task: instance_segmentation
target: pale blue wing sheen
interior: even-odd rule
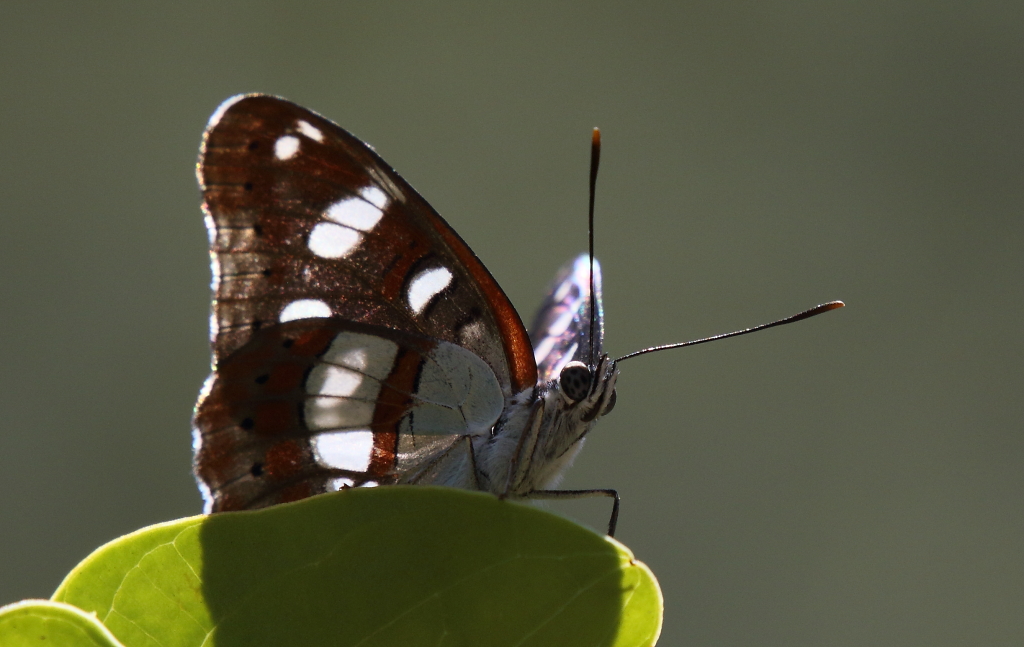
[[[594,343],[592,357],[590,341],[590,262],[588,254],[581,254],[558,271],[548,294],[537,313],[530,331],[540,382],[556,379],[565,365],[574,359],[593,367],[602,353],[603,333],[603,309],[601,297],[601,273],[599,263],[594,259],[594,283],[596,290],[597,317],[594,323]]]

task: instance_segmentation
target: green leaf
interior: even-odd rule
[[[64,647],[121,647],[121,643],[93,616],[73,606],[57,602],[42,600],[30,600],[0,607],[0,643],[5,647],[38,647],[43,644]]]
[[[652,573],[621,544],[550,513],[483,494],[445,488],[395,486],[344,491],[258,511],[189,518],[144,529],[103,546],[70,573],[52,598],[94,613],[127,647],[160,646],[356,645],[361,646],[533,645],[644,646],[655,643],[661,627],[661,595]]]

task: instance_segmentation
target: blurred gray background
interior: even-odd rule
[[[200,500],[190,473],[189,413],[207,369],[208,260],[193,170],[202,129],[215,106],[233,93],[259,91],[283,95],[325,115],[369,142],[441,212],[486,263],[528,322],[557,266],[584,248],[589,128],[601,126],[605,144],[597,201],[597,248],[604,265],[608,349],[613,354],[750,326],[835,298],[848,308],[784,329],[623,363],[617,408],[594,432],[564,485],[618,488],[624,498],[619,537],[658,574],[666,598],[664,645],[1018,645],[1024,642],[1024,459],[1021,334],[1024,225],[1024,6],[1019,2],[727,2],[707,3],[60,3],[5,2],[0,8],[0,583],[0,603],[50,595],[67,571],[99,544],[142,526],[199,512]],[[608,506],[601,501],[558,506],[558,511],[600,528]]]

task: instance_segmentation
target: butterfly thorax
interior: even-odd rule
[[[553,381],[542,382],[533,388],[507,398],[501,415],[490,434],[452,440],[447,449],[437,454],[437,459],[427,463],[428,467],[399,476],[395,482],[441,485],[487,491],[499,496],[528,497],[532,491],[554,488],[581,448],[585,437],[600,418],[614,406],[617,368],[606,355],[589,374],[595,376],[579,401],[565,395],[571,389],[562,384],[565,375]]]
[[[595,369],[590,370],[591,382],[589,390],[581,400],[575,400],[568,396],[564,384],[565,372],[559,379],[538,385],[530,412],[525,418],[525,423],[516,427],[506,425],[496,429],[490,444],[495,447],[494,473],[489,474],[490,488],[493,493],[516,497],[528,495],[531,491],[554,488],[581,448],[585,437],[600,418],[611,410],[615,400],[615,386],[618,373],[614,363],[607,356],[603,356]],[[520,415],[510,420],[522,421],[524,416]],[[512,454],[506,454],[510,446]]]

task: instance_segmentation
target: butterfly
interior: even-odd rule
[[[366,144],[322,116],[278,97],[242,94],[225,101],[211,117],[203,137],[197,170],[209,236],[212,271],[211,347],[213,371],[203,387],[193,416],[194,468],[208,513],[259,508],[347,488],[400,484],[431,484],[478,490],[513,499],[608,497],[613,501],[608,533],[614,534],[620,498],[612,489],[560,490],[554,488],[598,420],[616,405],[617,362],[643,353],[699,343],[799,320],[843,305],[835,301],[773,323],[705,339],[645,349],[613,360],[604,352],[600,267],[590,251],[561,268],[528,333],[515,308],[475,254],[431,206]],[[591,171],[591,218],[599,141],[595,131]]]
[[[507,498],[612,497],[617,513],[618,497],[614,490],[553,490],[595,423],[615,406],[616,366],[602,350],[601,267],[584,254],[563,268],[535,318],[532,337],[499,285],[469,247],[429,204],[367,145],[327,119],[279,97],[248,95],[229,98],[214,113],[204,134],[197,171],[209,235],[213,278],[211,329],[213,372],[202,389],[193,420],[195,470],[208,512],[259,508],[345,488],[395,484],[430,484],[482,490]]]

